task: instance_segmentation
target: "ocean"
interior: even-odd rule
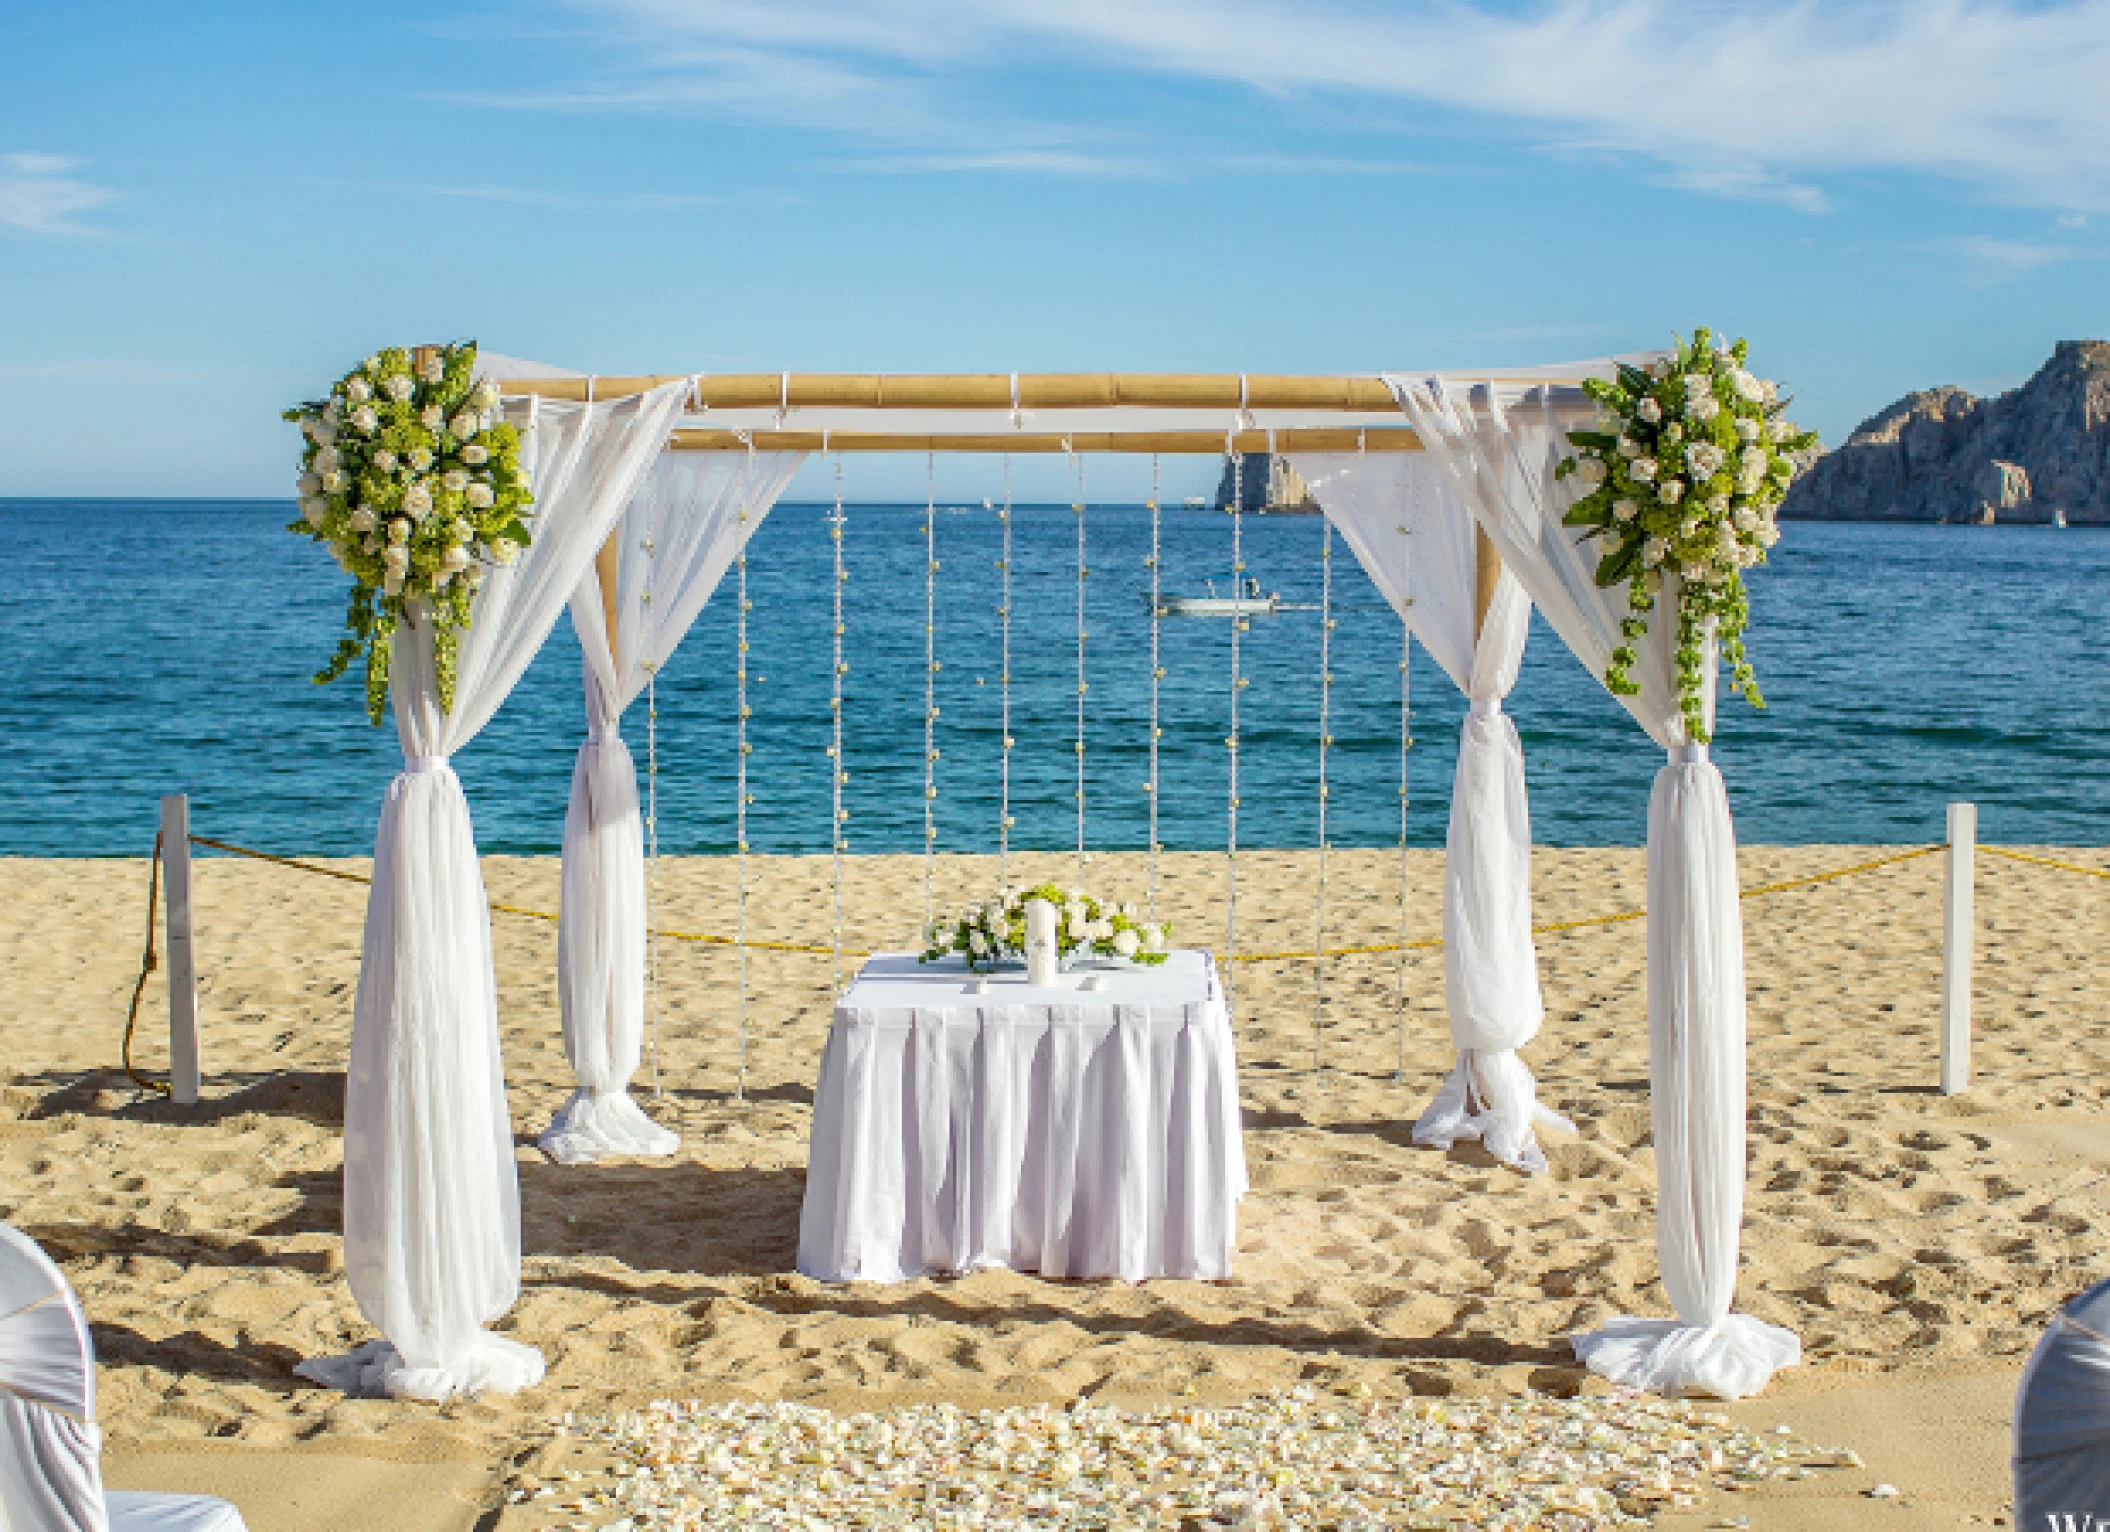
[[[397,751],[393,727],[367,724],[356,679],[311,685],[342,624],[344,580],[316,548],[282,531],[293,507],[277,502],[0,500],[0,654],[12,656],[11,725],[0,738],[0,855],[142,855],[152,848],[160,793],[189,793],[194,832],[287,853],[366,854]],[[2014,843],[2110,844],[2110,535],[2087,530],[1794,523],[1751,583],[1750,650],[1770,707],[1724,701],[1715,750],[1745,843],[1924,842],[1940,838],[1947,801],[1976,800],[1984,839]],[[828,846],[829,549],[824,506],[791,503],[775,510],[750,543],[751,847],[760,853],[819,852]],[[912,852],[923,846],[923,506],[852,505],[847,511],[845,766],[852,852]],[[1012,845],[1064,849],[1075,838],[1076,516],[1060,505],[1014,512]],[[1509,704],[1526,748],[1535,838],[1546,845],[1640,845],[1659,751],[1540,623]],[[1136,849],[1148,841],[1149,513],[1137,505],[1092,505],[1087,514],[1087,836],[1092,847]],[[998,518],[980,506],[938,512],[938,848],[994,850],[999,756]],[[1336,537],[1327,837],[1335,846],[1389,846],[1399,839],[1400,626]],[[516,693],[456,760],[486,852],[554,852],[582,727],[578,649],[565,616]],[[1243,639],[1240,846],[1306,847],[1316,839],[1320,613],[1304,609],[1253,620]],[[730,575],[657,684],[660,846],[669,853],[721,853],[734,847],[734,618]],[[1162,620],[1160,834],[1168,850],[1214,849],[1225,844],[1229,625],[1219,618]],[[1441,845],[1462,700],[1418,648],[1412,662],[1407,840]],[[1261,586],[1300,606],[1320,601],[1319,518],[1246,517],[1245,559]],[[1169,595],[1229,588],[1231,522],[1215,511],[1168,509],[1162,515],[1161,583]],[[624,723],[644,774],[647,722],[641,698]]]

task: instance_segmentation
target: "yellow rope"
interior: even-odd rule
[[[1978,849],[1992,855],[2016,861],[2040,865],[2083,874],[2099,878],[2110,878],[2110,871],[2030,855],[1995,846],[1981,845]]]
[[[146,931],[140,971],[131,998],[121,1051],[122,1063],[125,1072],[140,1088],[164,1095],[172,1094],[172,1085],[140,1075],[132,1060],[132,1045],[142,998],[149,976],[159,968],[155,937],[155,917],[158,901],[163,845],[163,833],[157,832],[150,870],[150,884],[145,923]]]

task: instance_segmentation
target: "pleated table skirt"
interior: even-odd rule
[[[1057,988],[1036,989],[1000,977],[986,994],[971,993],[958,966],[919,967],[909,954],[875,955],[836,1009],[818,1077],[797,1264],[800,1272],[822,1280],[887,1282],[994,1267],[1065,1277],[1221,1279],[1230,1276],[1237,1202],[1247,1189],[1231,1028],[1208,954],[1177,951],[1163,968],[1110,971],[1101,992],[1079,992],[1072,974]]]

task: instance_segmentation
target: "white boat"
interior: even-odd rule
[[[1209,593],[1206,597],[1163,597],[1157,607],[1159,616],[1236,616],[1271,615],[1283,609],[1279,593],[1261,594],[1257,580],[1248,578],[1243,593],[1226,596],[1216,595],[1213,580],[1207,582]]]

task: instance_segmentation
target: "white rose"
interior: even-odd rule
[[[384,573],[383,591],[390,596],[401,594],[405,581],[405,571],[391,568]]]
[[[500,392],[497,384],[487,379],[479,381],[471,397],[476,408],[487,411],[495,407],[499,400]]]
[[[461,578],[472,590],[480,586],[486,576],[486,570],[481,564],[471,563],[463,572]]]
[[[1695,442],[1686,450],[1686,460],[1694,475],[1701,478],[1711,477],[1723,464],[1723,452],[1711,442]]]
[[[1155,952],[1163,950],[1165,945],[1165,934],[1163,928],[1154,922],[1141,927],[1141,940],[1146,951]]]
[[[381,555],[385,569],[399,573],[406,573],[409,566],[409,553],[406,547],[391,545],[383,549]]]
[[[494,502],[495,496],[491,486],[485,483],[479,482],[470,484],[467,490],[467,499],[470,506],[479,509],[489,508]]]
[[[299,495],[305,497],[314,495],[322,491],[322,482],[319,475],[311,472],[301,476],[297,483],[297,491]]]
[[[333,469],[321,475],[321,487],[325,492],[333,494],[342,492],[346,485],[346,475],[340,470]]]
[[[340,456],[333,446],[324,446],[316,453],[313,466],[318,472],[327,472],[340,466]]]
[[[441,556],[440,567],[449,572],[458,572],[467,567],[470,561],[466,550],[457,545],[448,547]]]
[[[1616,518],[1622,521],[1632,521],[1638,513],[1639,508],[1636,502],[1629,498],[1623,498],[1614,502],[1613,511]]]
[[[1125,928],[1114,934],[1113,941],[1115,952],[1124,959],[1133,958],[1140,949],[1140,938],[1134,928]]]
[[[1641,482],[1649,482],[1656,478],[1658,471],[1658,462],[1652,457],[1642,457],[1635,460],[1629,470],[1632,477]]]
[[[1662,435],[1663,441],[1672,444],[1680,443],[1684,438],[1684,428],[1681,422],[1673,421],[1665,426]]]
[[[1698,373],[1685,374],[1681,380],[1689,400],[1712,395],[1714,385],[1711,375]]]
[[[470,476],[462,469],[452,469],[443,473],[441,481],[445,489],[451,492],[461,492],[467,488]]]
[[[1758,534],[1759,541],[1763,547],[1770,548],[1779,540],[1780,533],[1777,526],[1769,522],[1762,526]]]
[[[433,571],[430,577],[432,587],[436,591],[444,588],[452,578],[455,571],[442,567]]]
[[[1760,389],[1762,402],[1769,404],[1776,403],[1778,396],[1777,386],[1773,381],[1766,379],[1760,379]]]
[[[326,503],[315,498],[302,502],[303,515],[310,526],[319,529],[325,520]]]
[[[412,523],[406,519],[398,518],[390,521],[388,528],[389,542],[393,545],[402,545],[407,543],[412,531]]]
[[[1765,399],[1765,390],[1758,380],[1749,371],[1739,368],[1731,374],[1732,384],[1737,394],[1748,402],[1759,403]]]
[[[442,428],[445,422],[444,412],[438,404],[429,404],[421,411],[419,417],[422,424],[429,430],[437,432]]]
[[[457,413],[449,424],[449,429],[458,438],[466,439],[477,434],[479,423],[473,414],[465,410]]]
[[[1640,445],[1637,441],[1630,437],[1622,435],[1617,442],[1617,451],[1624,457],[1631,459],[1640,455],[1641,449]]]
[[[1643,541],[1642,558],[1645,567],[1652,568],[1659,567],[1670,549],[1666,540],[1657,536],[1650,536]]]
[[[1081,907],[1071,907],[1065,925],[1066,934],[1075,942],[1085,939],[1090,923]]]
[[[499,564],[510,564],[519,554],[519,545],[510,538],[499,537],[492,540],[489,546],[492,558]]]
[[[451,530],[454,540],[463,544],[470,542],[474,534],[474,529],[468,521],[458,517],[452,524]]]
[[[1588,489],[1595,489],[1605,482],[1607,475],[1607,469],[1603,461],[1595,457],[1583,457],[1578,462],[1577,477]]]
[[[375,453],[373,457],[374,466],[385,473],[393,472],[398,465],[398,460],[394,454],[384,449]]]
[[[1682,499],[1687,487],[1683,480],[1673,477],[1664,480],[1656,486],[1656,497],[1666,505],[1676,505]]]
[[[376,516],[371,507],[363,504],[354,509],[350,518],[350,524],[354,530],[363,534],[372,531],[376,524]]]
[[[361,405],[351,415],[351,424],[360,434],[371,435],[378,427],[378,414],[371,405]]]
[[[444,377],[445,369],[443,357],[436,351],[426,355],[419,367],[419,374],[427,383],[439,383]]]
[[[396,375],[387,380],[386,391],[393,400],[400,402],[408,400],[413,394],[415,385],[409,377],[402,375]]]
[[[364,404],[372,397],[372,390],[367,380],[362,376],[355,375],[348,380],[345,386],[345,394],[355,405]]]
[[[1716,539],[1717,548],[1723,558],[1734,558],[1738,548],[1738,539],[1735,531],[1731,526],[1724,524],[1717,528]]]
[[[1644,422],[1652,424],[1660,422],[1662,415],[1662,410],[1658,401],[1652,396],[1645,396],[1636,404],[1635,415]]]
[[[1740,440],[1747,443],[1755,442],[1759,439],[1762,429],[1760,421],[1747,417],[1737,419],[1736,430]]]
[[[488,460],[489,452],[484,446],[472,443],[462,448],[461,455],[463,461],[473,467],[483,466]]]
[[[1740,508],[1733,513],[1732,522],[1739,532],[1749,533],[1755,531],[1760,523],[1759,517],[1747,508]]]
[[[414,449],[409,456],[409,461],[413,469],[421,473],[427,471],[432,465],[434,461],[434,456],[428,448],[421,446]]]
[[[430,489],[424,482],[420,481],[412,484],[404,494],[404,509],[413,519],[422,520],[432,510],[432,498]]]

